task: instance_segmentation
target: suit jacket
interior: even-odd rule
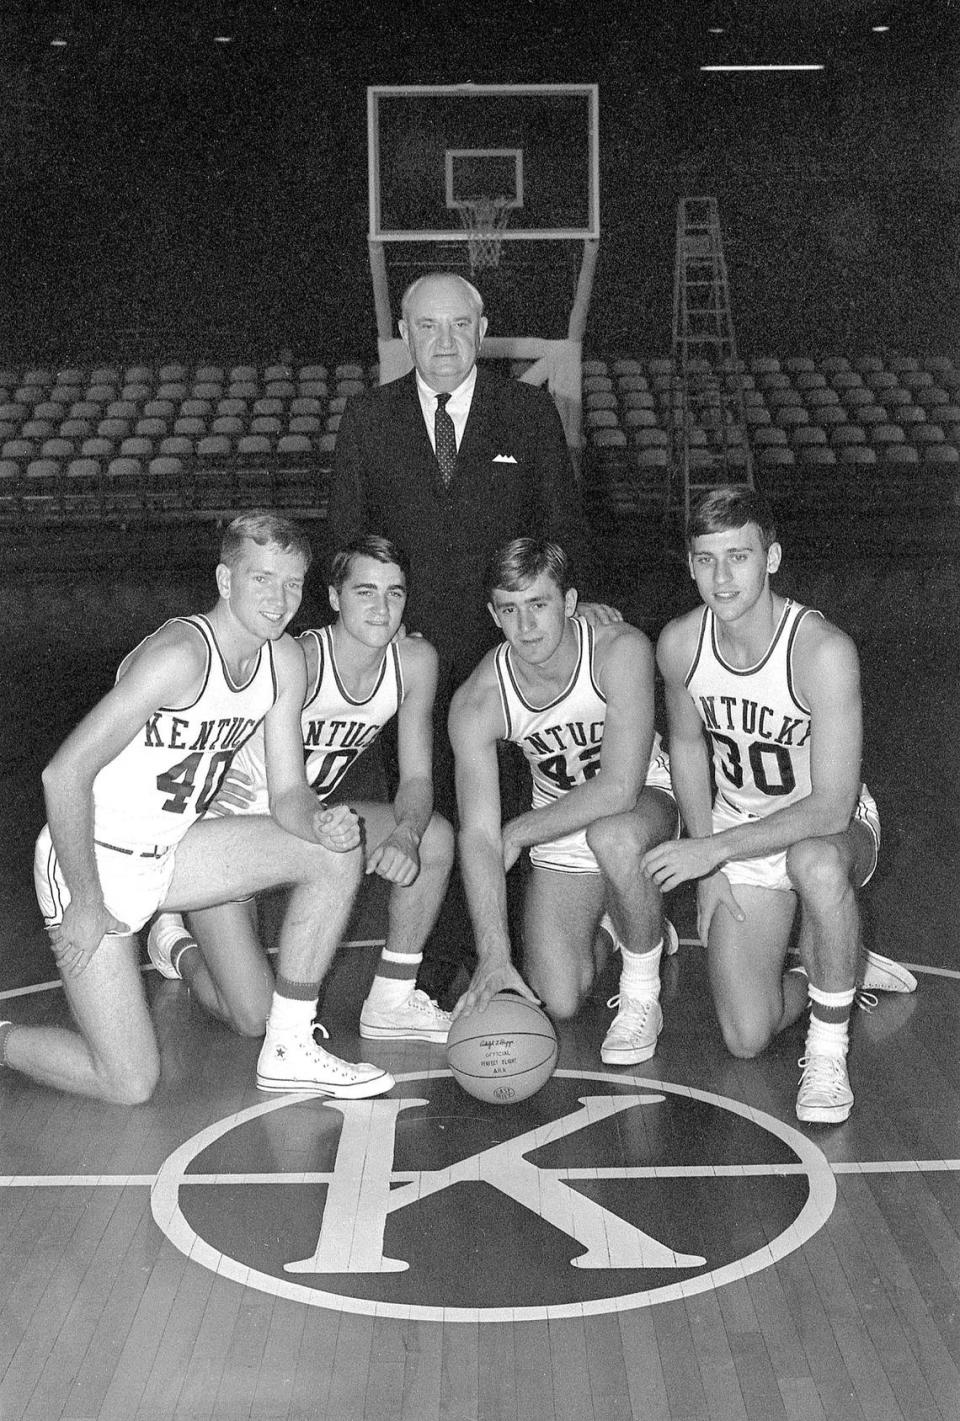
[[[410,555],[412,570],[406,620],[409,630],[419,630],[435,644],[447,671],[454,664],[462,680],[498,636],[485,607],[483,580],[489,557],[508,539],[520,535],[553,537],[568,551],[577,577],[589,555],[589,540],[561,421],[549,392],[478,368],[475,389],[452,480],[445,488],[423,418],[414,372],[348,402],[337,438],[328,517],[333,550],[362,532],[379,533],[392,539]]]

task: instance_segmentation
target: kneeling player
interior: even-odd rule
[[[121,664],[114,687],[64,742],[43,774],[49,823],[38,840],[35,858],[36,889],[77,1031],[0,1022],[0,1061],[50,1085],[119,1103],[138,1103],[150,1097],[160,1074],[160,1054],[139,971],[136,932],[162,906],[178,910],[201,908],[280,885],[291,889],[280,938],[278,981],[264,1002],[268,1039],[258,1063],[257,1084],[265,1090],[300,1091],[346,1098],[372,1097],[392,1088],[392,1077],[374,1065],[342,1061],[317,1046],[311,1029],[320,983],[340,940],[361,875],[359,821],[347,806],[325,809],[311,792],[304,775],[298,720],[305,689],[304,658],[284,630],[299,606],[311,548],[299,528],[271,514],[250,514],[237,519],[225,531],[216,575],[219,598],[209,615],[173,618],[131,652]],[[263,721],[271,817],[212,820],[204,815],[235,754]]]
[[[726,1046],[738,1057],[755,1057],[777,1033],[798,1019],[810,999],[811,1013],[796,1109],[800,1120],[828,1123],[846,1120],[853,1102],[846,1066],[848,1023],[857,982],[860,933],[857,893],[875,871],[880,829],[874,802],[860,779],[862,713],[857,652],[851,639],[815,612],[775,594],[769,582],[782,557],[770,510],[753,489],[733,487],[713,489],[692,509],[687,535],[690,570],[705,606],[670,623],[659,638],[658,659],[666,684],[673,782],[690,839],[658,846],[644,861],[664,889],[697,879],[699,933],[708,950],[710,981]],[[907,970],[876,953],[866,953],[861,982],[870,990],[913,991],[917,982]],[[799,899],[801,971],[784,972],[787,948]],[[706,732],[712,751],[717,797],[712,801]]]
[[[366,802],[352,805],[363,825],[366,875],[377,874],[391,884],[386,943],[360,1018],[360,1036],[371,1039],[445,1041],[451,1016],[415,986],[424,943],[437,918],[453,860],[453,833],[447,821],[432,812],[432,716],[437,660],[432,646],[413,636],[394,644],[406,601],[407,560],[386,538],[361,536],[333,558],[329,596],[337,617],[334,625],[303,633],[299,639],[307,667],[307,693],[299,719],[307,778],[321,802],[330,801],[351,765],[377,738],[383,726],[397,715],[400,782],[393,804]],[[272,989],[272,975],[257,934],[255,901],[223,905],[190,915],[190,933],[177,915],[161,915],[147,939],[151,958],[164,976],[183,976],[205,1007],[245,1033],[262,1035]],[[266,815],[269,811],[262,738],[255,735],[234,760],[230,783],[212,812]]]
[[[489,609],[506,642],[489,653],[454,698],[449,727],[455,752],[462,870],[477,942],[478,968],[454,1015],[483,1008],[497,990],[510,989],[534,996],[512,964],[504,876],[526,847],[532,861],[525,902],[524,963],[530,982],[552,1015],[568,1019],[578,1010],[595,980],[597,927],[606,908],[622,952],[618,1011],[600,1050],[609,1064],[636,1064],[654,1055],[661,1027],[659,965],[665,937],[669,951],[677,944],[672,926],[663,922],[660,890],[639,868],[645,851],[678,832],[678,814],[670,791],[669,770],[654,730],[654,670],[652,649],[641,631],[622,622],[594,628],[575,615],[577,593],[569,587],[566,554],[554,543],[520,537],[499,550],[488,574]],[[532,808],[502,826],[496,748],[502,738],[518,743],[532,768]]]

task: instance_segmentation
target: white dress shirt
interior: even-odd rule
[[[471,404],[477,377],[477,368],[475,364],[465,380],[452,391],[445,408],[453,421],[458,451],[461,443]],[[435,449],[435,418],[437,407],[437,392],[428,386],[417,371],[416,378],[417,388],[424,419],[431,445]]]

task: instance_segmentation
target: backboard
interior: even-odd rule
[[[465,199],[504,198],[509,211],[503,241],[587,240],[599,238],[598,90],[596,85],[462,85],[452,86],[376,86],[368,89],[369,239],[376,242],[464,242],[467,236],[459,213]]]

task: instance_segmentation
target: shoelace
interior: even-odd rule
[[[648,998],[636,999],[626,998],[627,1004],[624,1009],[632,1015],[644,1017],[649,1014],[650,1009],[654,1004],[654,998]],[[619,1009],[621,1001],[621,994],[617,994],[608,1000],[607,1007],[613,1009]]]
[[[816,1053],[799,1058],[798,1063],[801,1070],[800,1084],[811,1083],[828,1090],[835,1089],[843,1085],[841,1070],[843,1063],[840,1059],[820,1053]]]

